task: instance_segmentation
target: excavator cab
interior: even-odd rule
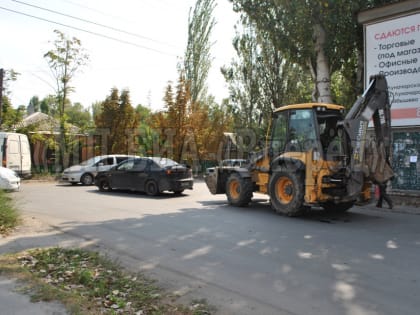
[[[303,104],[286,106],[279,109],[274,115],[270,146],[270,153],[271,157],[276,157],[286,152],[306,152],[309,150],[315,150],[326,159],[331,159],[337,154],[343,154],[344,147],[343,144],[344,140],[342,131],[338,126],[338,122],[343,119],[343,107],[335,105],[327,104],[312,103],[310,104]]]

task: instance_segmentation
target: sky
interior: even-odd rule
[[[78,37],[89,56],[89,62],[74,78],[71,84],[76,90],[69,96],[73,103],[80,102],[86,109],[95,102],[102,101],[109,95],[112,88],[129,89],[133,106],[140,104],[148,106],[154,111],[162,109],[164,92],[169,80],[176,84],[177,76],[177,65],[184,54],[187,42],[189,9],[195,5],[195,0],[121,0],[117,1],[103,0],[0,0],[0,36],[1,40],[0,59],[0,68],[16,70],[19,74],[18,80],[9,84],[10,96],[13,106],[28,105],[30,98],[36,95],[41,99],[50,94],[55,94],[55,81],[44,55],[48,51],[54,48],[53,41],[57,38],[54,32],[55,28],[70,37]],[[232,41],[237,14],[233,12],[231,3],[227,0],[216,0],[215,18],[217,23],[213,31],[213,44],[211,53],[214,58],[208,80],[209,92],[219,102],[228,96],[228,89],[219,68],[228,65],[234,56]]]

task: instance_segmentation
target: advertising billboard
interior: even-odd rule
[[[386,75],[390,92],[392,127],[403,126],[420,126],[420,13],[417,13],[380,22],[377,22],[365,25],[365,84],[367,84],[371,75],[380,73]]]

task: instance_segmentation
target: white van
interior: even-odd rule
[[[80,183],[84,185],[93,185],[94,179],[98,172],[108,170],[112,167],[129,158],[134,158],[137,156],[115,154],[117,155],[107,155],[97,156],[89,159],[85,161],[78,165],[74,165],[70,167],[65,169],[62,175],[62,181],[71,183],[73,185]]]
[[[26,135],[17,133],[0,132],[0,150],[1,166],[8,168],[16,172],[19,176],[24,177],[31,177],[31,158],[30,147],[28,139]]]

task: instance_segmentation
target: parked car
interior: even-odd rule
[[[64,170],[61,178],[63,182],[68,182],[74,185],[81,183],[84,185],[93,185],[94,179],[98,172],[105,171],[130,158],[137,157],[130,155],[102,155],[100,156],[96,156],[85,161],[78,165],[72,166]]]
[[[19,176],[18,176],[16,172],[10,169],[3,167],[0,166],[0,189],[5,190],[19,190],[21,182],[21,180]]]
[[[167,158],[153,157],[143,157],[141,158],[129,159],[110,169],[110,170],[98,173],[95,179],[95,185],[102,191],[110,191],[113,189],[117,189],[146,192],[148,195],[155,196],[164,191],[171,191],[176,194],[180,194],[186,189],[193,189],[193,185],[192,170],[186,166]]]
[[[31,154],[29,141],[27,135],[18,133],[8,132],[0,132],[0,156],[1,166],[10,169],[14,171],[20,176],[27,178],[31,177]]]

